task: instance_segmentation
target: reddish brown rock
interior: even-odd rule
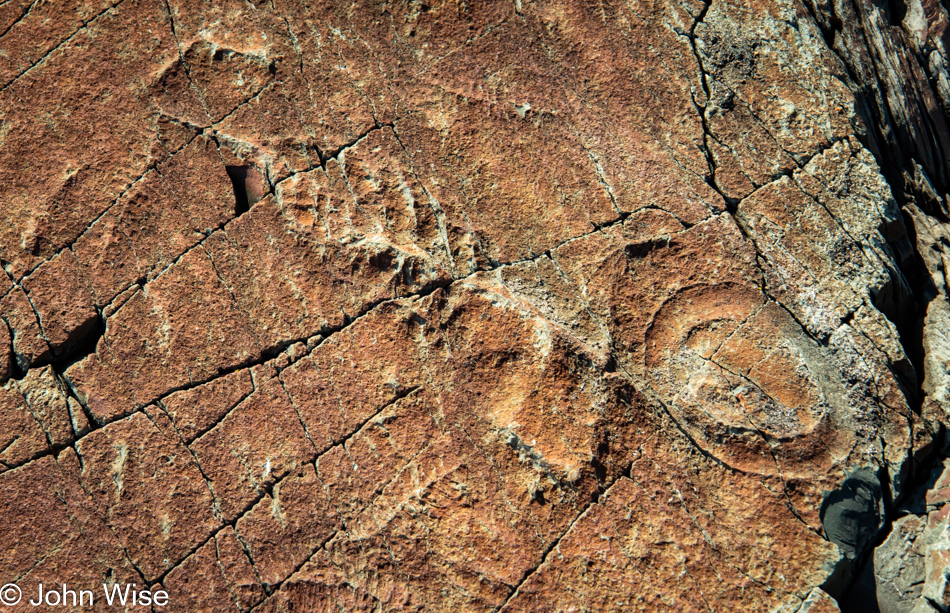
[[[319,478],[337,512],[347,521],[355,519],[363,509],[406,469],[420,449],[425,449],[439,433],[437,424],[432,417],[433,402],[422,393],[414,391],[406,397],[397,400],[372,417],[363,427],[342,444],[334,447],[320,456],[317,467]]]
[[[41,425],[29,410],[25,400],[17,387],[9,384],[0,389],[0,412],[3,424],[2,439],[3,450],[0,454],[0,459],[3,463],[5,469],[21,465],[49,450],[49,442]]]
[[[67,250],[39,267],[23,281],[23,287],[28,292],[47,343],[55,356],[65,353],[88,335],[96,324],[98,316],[93,307],[92,293],[80,273],[77,261],[72,251]]]
[[[187,144],[170,152],[168,158],[146,173],[123,193],[109,209],[84,231],[72,247],[82,267],[82,273],[95,292],[95,304],[101,307],[108,304],[127,287],[152,279],[234,215],[232,188],[215,145],[208,137],[192,135]]]
[[[111,419],[131,412],[190,382],[209,379],[235,360],[246,361],[254,354],[255,340],[247,321],[218,277],[205,251],[199,246],[184,254],[175,269],[166,272],[133,296],[110,319],[105,333],[95,352],[70,368],[70,377],[81,401],[87,404],[96,419]],[[224,357],[212,347],[204,344],[208,334],[217,336],[216,343],[228,342],[232,350]],[[123,336],[122,342],[113,342],[113,336]]]
[[[169,591],[172,611],[413,610],[437,611],[560,610],[834,611],[861,590],[888,596],[852,574],[874,560],[928,559],[877,573],[945,607],[946,546],[932,536],[944,528],[944,478],[924,497],[913,494],[943,457],[950,416],[948,265],[950,68],[944,41],[950,14],[934,2],[730,0],[619,4],[578,2],[370,3],[141,0],[56,5],[12,0],[0,6],[0,265],[0,461],[2,469],[0,584],[144,582]]]
[[[0,383],[4,382],[10,377],[13,372],[14,362],[14,357],[12,347],[12,340],[9,329],[5,321],[0,326]]]
[[[0,410],[3,414],[1,461],[4,469],[19,467],[34,459],[57,452],[88,432],[89,424],[80,406],[69,397],[50,366],[32,369],[20,380],[10,380],[0,390]]]
[[[147,580],[154,580],[176,565],[193,548],[204,541],[218,524],[213,515],[213,501],[211,491],[192,455],[179,441],[164,434],[145,414],[139,413],[95,431],[75,445],[82,462],[80,476],[84,488],[96,503],[105,521],[123,544],[131,561]]]
[[[319,482],[312,466],[308,465],[299,471],[278,482],[269,494],[237,521],[235,528],[239,538],[245,546],[261,581],[267,586],[278,584],[288,577],[341,528],[339,518],[332,507],[326,491]]]
[[[25,597],[35,598],[40,582],[47,586],[65,583],[84,589],[101,590],[101,584],[136,582],[141,580],[121,544],[100,518],[95,505],[82,488],[79,479],[79,461],[73,449],[67,449],[57,458],[47,456],[0,476],[3,481],[1,507],[5,517],[18,518],[13,522],[5,523],[0,529],[5,545],[2,557],[3,581],[17,583]],[[24,599],[19,610],[29,610]],[[48,526],[46,530],[36,531],[38,525]]]
[[[232,527],[225,527],[199,548],[179,565],[172,569],[162,582],[162,587],[169,593],[169,599],[177,610],[229,610],[236,606],[241,611],[247,611],[264,598],[265,593],[257,578],[245,551]]]
[[[40,325],[38,315],[22,287],[18,286],[13,288],[4,296],[0,300],[0,309],[11,332],[12,340],[12,351],[17,367],[21,370],[27,369],[32,365],[42,365],[49,362],[52,358],[52,353]]]
[[[10,201],[0,242],[4,260],[18,279],[72,242],[154,163],[167,155],[142,76],[178,56],[174,38],[157,2],[124,2],[111,9],[111,3],[74,3],[78,9],[57,11],[56,18],[47,18],[43,10],[29,15],[3,39],[5,60],[15,62],[8,68],[0,107],[11,122],[7,125],[2,167],[4,185],[10,186]],[[37,115],[36,109],[45,109],[49,114]]]
[[[212,429],[190,444],[203,473],[208,479],[213,490],[217,507],[226,521],[231,521],[245,513],[264,496],[274,483],[314,457],[316,452],[304,429],[297,412],[278,381],[266,380],[260,373],[255,392],[237,405]]]
[[[343,571],[330,563],[325,552],[321,551],[306,563],[300,571],[292,576],[282,588],[264,602],[258,610],[267,613],[289,613],[301,607],[310,610],[331,610],[335,608],[348,611],[371,611],[378,607],[378,601],[363,589],[352,586]]]
[[[61,384],[50,367],[39,369],[32,369],[17,385],[25,400],[26,404],[34,418],[41,426],[51,446],[62,446],[85,434],[88,430],[88,423],[80,408],[71,402]]]
[[[210,429],[252,392],[254,387],[250,371],[245,369],[213,380],[203,385],[173,393],[162,400],[161,405],[174,423],[175,428],[180,434],[185,444],[189,444],[196,438]]]

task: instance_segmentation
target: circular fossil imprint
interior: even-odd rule
[[[818,348],[788,313],[756,289],[733,283],[712,285],[695,285],[679,291],[659,308],[645,334],[645,363],[647,376],[682,427],[711,454],[735,468],[772,474],[777,470],[772,450],[778,446],[786,448],[784,458],[793,455],[805,461],[822,444],[800,440],[811,435],[819,435],[826,427],[827,404],[816,373],[825,366]]]

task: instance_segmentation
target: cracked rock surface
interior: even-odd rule
[[[948,611],[950,604],[948,429],[950,421],[950,62],[950,5],[938,0],[737,0],[409,2],[238,0],[7,0],[0,7],[0,578],[33,597],[40,584],[85,589],[126,582],[169,592],[168,611],[297,611]]]

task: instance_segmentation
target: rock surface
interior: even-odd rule
[[[173,611],[837,611],[864,596],[882,611],[948,610],[948,474],[927,481],[944,459],[950,418],[950,74],[948,9],[934,0],[749,0],[602,2],[369,3],[155,0],[37,2],[0,3],[0,265],[0,584],[15,583],[29,597],[43,584],[99,590],[102,583],[166,589]],[[931,487],[923,509],[911,506],[920,487]]]
[[[918,514],[908,514],[895,521],[888,537],[875,551],[873,559],[873,572],[878,605],[881,613],[896,613],[926,611],[946,611],[950,605],[950,503],[950,460],[945,460],[943,466],[936,468],[930,481],[931,487],[918,502]]]

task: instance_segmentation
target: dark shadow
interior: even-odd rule
[[[877,598],[874,571],[873,556],[864,563],[863,568],[857,579],[839,603],[842,613],[879,613],[879,606]]]
[[[248,211],[250,206],[247,189],[247,183],[250,167],[248,166],[225,166],[226,171],[232,183],[235,199],[235,216],[238,216]]]
[[[52,364],[56,372],[62,373],[72,365],[95,353],[99,341],[105,333],[106,327],[103,317],[98,315],[90,318],[71,334],[69,340],[60,348],[56,352]]]

